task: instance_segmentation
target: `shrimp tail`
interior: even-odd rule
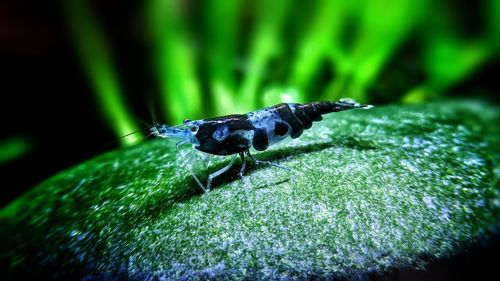
[[[300,104],[296,106],[297,111],[304,115],[309,119],[313,121],[319,121],[323,119],[321,115],[325,114],[353,109],[368,109],[374,107],[371,105],[367,105],[358,103],[353,100],[349,99],[342,99],[337,102],[331,101],[323,101]]]

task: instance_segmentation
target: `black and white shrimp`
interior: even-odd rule
[[[170,126],[158,124],[149,129],[150,135],[163,138],[178,138],[177,148],[182,144],[191,143],[197,149],[203,152],[216,155],[239,155],[242,161],[242,165],[238,175],[242,178],[246,168],[245,155],[257,164],[264,163],[285,169],[289,169],[268,161],[259,161],[249,152],[252,147],[258,151],[264,151],[270,146],[290,136],[292,139],[299,138],[305,129],[311,128],[313,122],[322,120],[322,114],[360,108],[369,108],[373,106],[359,104],[351,100],[341,100],[337,102],[323,101],[302,104],[294,103],[283,103],[244,114],[238,114],[200,120],[193,120],[185,119],[182,125],[176,126]],[[230,169],[237,157],[233,157],[232,161],[225,167],[209,175],[206,186],[201,183],[196,176],[192,174],[199,185],[206,192],[210,191],[212,180]]]

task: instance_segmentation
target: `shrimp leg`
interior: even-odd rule
[[[244,173],[246,169],[246,164],[247,164],[245,160],[245,156],[244,152],[240,152],[239,154],[242,161],[242,165],[240,170],[238,174],[238,176],[239,176],[242,181],[243,179]]]
[[[231,160],[229,164],[217,171],[209,175],[207,180],[207,184],[205,188],[201,188],[206,192],[208,192],[210,191],[211,183],[214,178],[219,176],[227,171],[231,168],[234,163],[236,159],[236,154]]]
[[[246,153],[254,163],[259,165],[261,164],[265,164],[269,165],[286,170],[290,172],[292,172],[294,171],[286,167],[275,163],[270,161],[264,160],[259,160],[254,157],[250,152],[249,150],[245,150]]]

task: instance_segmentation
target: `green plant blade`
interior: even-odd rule
[[[97,100],[105,118],[123,145],[129,145],[137,143],[141,138],[141,133],[137,133],[126,138],[121,138],[122,136],[138,130],[137,124],[133,121],[133,117],[128,110],[125,102],[123,98],[123,94],[112,59],[111,52],[98,24],[87,1],[83,0],[76,0],[74,1],[63,1],[64,14],[78,54],[80,58],[87,76],[95,90]]]

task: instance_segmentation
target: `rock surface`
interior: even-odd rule
[[[293,169],[293,173],[272,166],[250,165],[243,182],[237,178],[238,164],[216,182],[214,190],[204,195],[190,175],[189,169],[194,170],[204,182],[208,171],[214,171],[228,162],[229,158],[211,157],[201,160],[199,155],[189,158],[190,146],[176,153],[174,143],[163,140],[149,141],[134,147],[111,152],[64,171],[44,182],[0,211],[0,246],[1,274],[11,279],[26,274],[53,278],[122,279],[233,279],[237,278],[290,279],[344,277],[353,278],[404,266],[423,266],[426,260],[453,255],[498,227],[500,202],[499,185],[499,110],[483,103],[462,101],[408,106],[388,106],[330,114],[301,137],[255,155]]]

